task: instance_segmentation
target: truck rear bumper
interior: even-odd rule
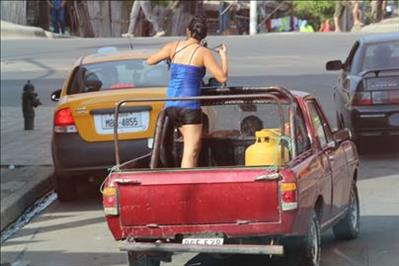
[[[120,241],[119,245],[119,249],[123,251],[150,252],[177,252],[200,253],[212,253],[235,254],[248,254],[271,255],[284,255],[284,249],[282,245],[249,245],[227,244],[219,246],[211,245],[187,245],[172,243],[146,243],[130,242],[126,241]]]

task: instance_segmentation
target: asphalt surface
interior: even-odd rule
[[[253,36],[223,37],[209,37],[209,46],[211,47],[223,42],[228,46],[230,73],[229,85],[281,85],[291,89],[308,91],[319,98],[329,118],[335,125],[335,108],[332,99],[332,90],[337,76],[336,72],[325,72],[324,67],[326,60],[345,59],[354,41],[362,34],[358,33],[302,34],[289,33]],[[119,251],[104,221],[99,194],[96,189],[81,185],[80,201],[66,204],[55,202],[42,214],[1,246],[1,262],[17,265],[124,265],[126,261],[125,254]],[[353,265],[394,266],[399,264],[399,198],[399,150],[397,142],[371,140],[368,146],[368,153],[361,157],[361,168],[359,178],[359,186],[361,205],[361,236],[353,241],[335,241],[330,231],[323,233],[322,256],[322,266]],[[123,39],[72,39],[64,40],[45,39],[23,40],[1,40],[1,107],[16,110],[20,105],[20,96],[23,84],[27,79],[31,79],[48,113],[42,113],[42,126],[51,128],[51,108],[55,104],[48,100],[51,92],[61,87],[70,67],[79,56],[95,52],[98,48],[106,46],[115,46],[121,49],[129,49],[128,41]],[[162,265],[267,265],[265,257],[240,256],[218,259],[201,254],[179,254],[174,257],[173,263],[166,263]],[[142,39],[133,40],[133,48],[138,49],[155,49],[171,38],[151,39]]]

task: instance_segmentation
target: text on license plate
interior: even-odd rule
[[[142,125],[141,113],[137,112],[133,112],[135,113],[121,113],[118,118],[118,128],[130,128],[141,127]],[[113,115],[102,115],[102,128],[105,129],[110,129],[114,127],[115,120]]]
[[[182,244],[187,245],[210,245],[208,246],[217,245],[223,245],[224,239],[222,238],[184,238],[182,242]]]

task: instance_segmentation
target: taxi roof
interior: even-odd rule
[[[145,59],[149,56],[150,52],[149,51],[129,50],[122,50],[124,51],[120,51],[105,53],[99,53],[87,55],[80,58],[76,61],[75,65],[86,64],[90,64],[106,62],[123,60],[134,59]]]

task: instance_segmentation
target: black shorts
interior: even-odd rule
[[[179,127],[183,125],[194,124],[202,124],[202,113],[201,109],[189,109],[174,107],[169,107],[165,109],[167,115],[171,120],[175,126]]]

